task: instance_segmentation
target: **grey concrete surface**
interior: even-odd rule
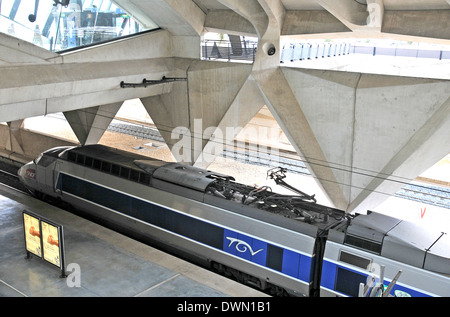
[[[257,297],[266,295],[160,251],[79,217],[6,187],[0,185],[0,297],[227,297],[244,296]],[[22,214],[23,210],[34,212],[63,226],[67,277],[61,279],[61,269],[34,256],[26,260],[26,255]],[[70,264],[75,264],[79,267],[75,269]],[[79,278],[74,274],[79,271]]]

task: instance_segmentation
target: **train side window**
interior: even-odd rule
[[[93,158],[92,158],[88,156],[86,156],[85,159],[85,164],[83,164],[87,167],[92,167],[93,162]]]
[[[78,154],[76,159],[76,163],[83,165],[84,165],[85,157],[84,155]]]
[[[120,176],[127,179],[129,178],[129,174],[130,170],[131,169],[124,167],[121,168]]]
[[[107,162],[102,162],[102,165],[101,170],[105,172],[110,173],[111,169],[111,163]]]
[[[370,258],[361,257],[361,256],[346,252],[347,251],[340,250],[339,259],[339,261],[347,263],[361,268],[366,270],[370,270],[371,262],[372,264],[372,259]]]
[[[76,162],[76,155],[77,157],[76,153],[72,152],[69,152],[68,155],[68,161],[75,162]]]
[[[99,170],[101,169],[101,161],[97,159],[94,159],[93,164],[93,168]]]
[[[362,274],[338,267],[336,272],[335,289],[337,291],[357,298],[359,291],[359,284],[367,282],[367,276]]]
[[[145,173],[140,173],[139,179],[139,183],[146,184],[144,185],[149,185],[150,183],[150,175],[149,175]]]
[[[131,169],[130,174],[130,180],[137,182],[139,181],[139,172],[135,170]]]
[[[118,176],[120,175],[120,166],[115,164],[113,164],[111,170],[111,174]]]
[[[378,254],[382,253],[381,252],[382,244],[379,242],[366,239],[348,234],[347,233],[344,240],[344,244],[351,245],[358,248],[371,252]]]

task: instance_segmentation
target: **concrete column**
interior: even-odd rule
[[[189,111],[187,89],[187,82],[178,82],[172,84],[172,87],[169,93],[159,95],[145,98],[141,98],[141,102],[155,124],[158,130],[170,149],[180,140],[174,138],[173,134],[175,129],[178,127],[186,127],[187,130],[190,126],[189,117]]]
[[[368,20],[367,21],[367,25],[368,27],[373,29],[374,31],[381,32],[381,28],[383,24],[384,6],[383,0],[367,0],[367,10],[369,14]]]
[[[315,165],[308,158],[306,164],[336,207],[344,209],[348,206],[348,198],[344,194],[315,136],[285,76],[280,68],[280,58],[281,52],[280,43],[281,33],[286,13],[281,2],[277,1],[258,0],[258,2],[248,1],[219,0],[223,3],[246,18],[254,25],[259,37],[259,45],[252,71],[252,75],[268,107],[293,146],[301,157],[311,158],[315,160]]]
[[[367,22],[368,14],[366,11],[366,6],[358,3],[357,1],[349,0],[336,1],[334,0],[317,0],[315,1],[332,14],[346,26],[353,31],[359,31],[367,29]]]
[[[242,88],[248,79],[251,72],[252,65],[216,62],[194,62],[190,67],[188,75],[189,109],[189,132],[191,135],[191,144],[192,154],[190,163],[194,164],[201,155],[211,137],[214,130],[218,127],[224,128],[224,117],[230,109],[243,88]],[[244,120],[240,122],[243,124],[248,123]]]
[[[18,120],[16,121],[9,122],[7,123],[9,130],[9,137],[6,138],[5,143],[5,149],[11,152],[20,154],[24,154],[23,143],[22,139],[21,130],[23,128],[23,124],[24,120]]]
[[[244,84],[228,109],[220,120],[219,124],[215,128],[204,131],[204,139],[207,139],[207,143],[204,145],[202,153],[197,157],[194,165],[203,168],[207,168],[213,162],[216,157],[220,155],[226,146],[233,145],[235,138],[245,126],[261,109],[265,104],[265,100],[258,87],[254,79],[250,76]]]
[[[212,138],[214,130],[219,129],[226,131],[227,127],[234,128],[236,123],[243,126],[253,117],[263,105],[260,93],[252,86],[246,82],[251,72],[251,65],[201,61],[194,61],[189,67],[187,81],[174,83],[168,93],[141,99],[142,103],[177,160],[190,165],[197,164],[207,168],[206,160],[201,163],[203,156],[208,156],[209,164],[214,160],[211,151]],[[245,108],[244,115],[235,112]],[[240,117],[234,122],[236,116]],[[244,105],[242,100],[246,100]],[[222,140],[220,144],[226,141]]]
[[[72,142],[49,135],[40,134],[40,133],[25,129],[20,128],[19,132],[18,126],[23,126],[17,122],[11,122],[14,132],[11,134],[10,125],[0,125],[0,139],[4,141],[0,145],[0,153],[2,157],[6,157],[18,162],[26,163],[39,156],[44,151],[59,146],[72,146],[77,145]],[[19,142],[13,136],[12,147],[10,141],[13,135],[17,135],[20,133],[20,147],[16,146]]]
[[[258,70],[275,67],[279,66],[281,52],[280,45],[280,39],[281,31],[286,13],[283,5],[280,0],[270,1],[266,0],[250,1],[226,0],[218,0],[223,4],[239,14],[250,22],[254,27],[257,33],[259,40],[258,48],[253,66],[253,70]]]
[[[305,156],[311,170],[329,196],[338,195],[344,203],[336,206],[348,211],[362,212],[375,207],[423,172],[450,152],[450,142],[448,142],[450,113],[448,106],[450,91],[449,81],[343,72],[299,69],[283,67],[282,71],[287,81],[283,83],[281,75],[275,76],[269,81],[278,80],[277,90],[268,83],[262,87],[281,121],[280,126],[285,125],[286,133],[290,132],[293,146],[298,148],[300,156]],[[296,101],[286,99],[290,88]],[[276,101],[282,97],[287,100]]]
[[[218,0],[218,1],[250,22],[254,27],[259,38],[261,38],[266,31],[268,26],[269,22],[267,15],[264,10],[259,3],[255,0],[244,1],[238,0]]]
[[[279,67],[281,55],[281,32],[286,13],[283,4],[278,0],[274,1],[262,0],[258,0],[268,19],[268,23],[267,27],[261,35],[259,41],[258,48],[253,67],[254,72],[275,67]]]
[[[295,106],[291,106],[297,112],[301,111],[311,131],[317,144],[315,144],[316,150],[300,150],[299,155],[309,162],[310,171],[317,177],[317,181],[326,192],[333,192],[340,199],[339,206],[345,210],[350,202],[351,182],[352,150],[353,146],[355,117],[356,89],[360,80],[361,74],[345,72],[335,72],[286,68],[281,69],[287,81],[286,85],[291,89],[295,99]],[[308,134],[300,134],[295,127],[295,116],[291,120],[287,114],[286,118],[292,122],[292,128],[297,134],[296,140],[300,145],[305,144],[301,148],[308,147],[308,141],[304,138],[309,138]]]
[[[82,145],[97,144],[122,105],[122,101],[121,103],[116,103],[77,110],[64,112],[65,117],[72,128],[75,134]]]
[[[449,140],[450,130],[450,83],[446,81],[367,75],[363,75],[356,92],[356,100],[352,162],[353,169],[351,185],[352,185],[350,210],[358,211],[375,206],[396,192],[450,152],[450,144]],[[363,172],[355,168],[364,168]]]
[[[363,212],[368,209],[372,209],[382,203],[387,197],[387,195],[394,194],[404,186],[410,180],[414,179],[443,158],[450,152],[450,143],[447,138],[450,134],[450,97],[434,113],[423,125],[419,127],[406,143],[372,179],[368,185],[352,200],[349,209],[355,212]]]
[[[330,199],[336,207],[345,210],[348,205],[348,199],[340,187],[338,182],[309,122],[295,96],[287,80],[280,68],[276,68],[269,71],[252,72],[260,88],[267,101],[267,106],[274,116],[280,126],[297,152],[304,160],[306,165]]]

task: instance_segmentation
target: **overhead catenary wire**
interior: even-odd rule
[[[323,160],[305,156],[295,152],[299,156],[299,161],[306,164],[329,168],[343,172],[356,174],[373,178],[384,180],[388,180],[400,182],[403,184],[407,184],[415,179],[413,179],[400,176],[367,169]],[[201,142],[206,141],[218,145],[224,145],[223,142],[205,138],[203,134],[198,134],[195,130],[193,131],[189,130],[189,135],[183,134],[183,130],[179,129],[177,132],[180,138],[187,137],[191,137],[195,141],[197,140]],[[158,127],[152,128],[157,131],[171,133],[179,127],[175,127],[158,123]],[[239,149],[246,150],[252,147],[257,147],[261,149],[260,145],[249,144],[249,147],[242,146],[241,144],[248,144],[244,142],[233,140],[232,145]],[[115,113],[111,113],[112,116],[107,116],[97,112],[92,112],[94,115],[106,117],[111,120],[122,121],[129,124],[129,121],[118,119],[114,117]],[[213,155],[214,153],[209,152],[205,154]],[[396,180],[390,179],[388,178],[396,178]],[[101,127],[96,127],[92,127],[101,129]],[[101,111],[106,113],[108,111]]]
[[[388,173],[385,173],[364,168],[346,165],[341,163],[337,163],[311,157],[309,157],[296,153],[299,157],[299,161],[306,164],[329,168],[342,172],[351,173],[378,179],[395,181],[403,184],[407,184],[415,179],[400,176]],[[163,132],[172,133],[177,129],[177,134],[179,134],[180,139],[184,137],[191,137],[195,141],[204,142],[202,141],[210,142],[217,145],[224,145],[224,142],[214,140],[214,138],[204,138],[204,134],[198,134],[196,131],[188,130],[188,134],[181,133],[185,130],[176,127],[158,123],[157,127],[153,129]],[[116,118],[114,113],[110,112],[111,116],[104,115],[99,112],[88,112],[85,110],[87,113],[113,120],[122,121],[128,123],[130,122],[128,121]],[[242,144],[247,144],[244,142],[232,140],[232,144],[239,149],[247,150],[250,148],[239,145]],[[91,126],[94,128],[102,129],[103,127]],[[215,153],[208,152],[207,154],[214,155]],[[107,113],[107,111],[102,110],[103,113]],[[396,178],[399,180],[389,179],[391,178]],[[260,145],[256,145],[260,148]],[[184,128],[188,127],[181,127]]]
[[[406,185],[415,179],[407,178],[391,174],[387,174],[356,167],[351,167],[344,164],[339,164],[325,161],[314,158],[310,158],[297,154],[299,157],[298,161],[311,165],[330,168],[336,170],[343,172],[357,174],[363,176],[396,182]],[[197,135],[195,131],[189,131],[190,134],[188,135],[180,133],[180,137],[190,137],[195,140],[204,141],[209,141],[217,144],[218,145],[224,145],[221,142],[203,138],[203,135]],[[248,151],[249,147],[240,146],[239,144],[243,144],[245,142],[234,142],[233,145],[235,148]],[[161,129],[159,123],[157,128],[155,130],[166,132],[171,132],[177,127],[166,126],[168,125],[162,125],[167,127],[174,128],[170,130]],[[109,117],[96,112],[90,114],[106,117],[112,120],[115,117]],[[119,119],[114,120],[125,122],[129,124],[129,121]],[[392,179],[388,178],[391,177],[397,178],[400,180]],[[102,129],[102,127],[98,127],[92,126],[95,128]],[[212,155],[217,154],[209,152],[208,154]],[[341,183],[341,185],[350,186],[350,185]],[[63,120],[65,120],[60,117],[55,117]],[[362,171],[364,172],[358,172],[358,170]]]

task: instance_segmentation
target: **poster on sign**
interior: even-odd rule
[[[42,257],[41,235],[40,228],[40,223],[39,218],[27,213],[23,213],[24,228],[25,238],[25,242],[26,250],[31,253],[39,257]]]
[[[41,224],[42,230],[43,259],[52,264],[58,267],[61,267],[61,251],[59,242],[60,240],[60,231],[58,226],[53,225],[49,223],[44,220],[41,220]]]

